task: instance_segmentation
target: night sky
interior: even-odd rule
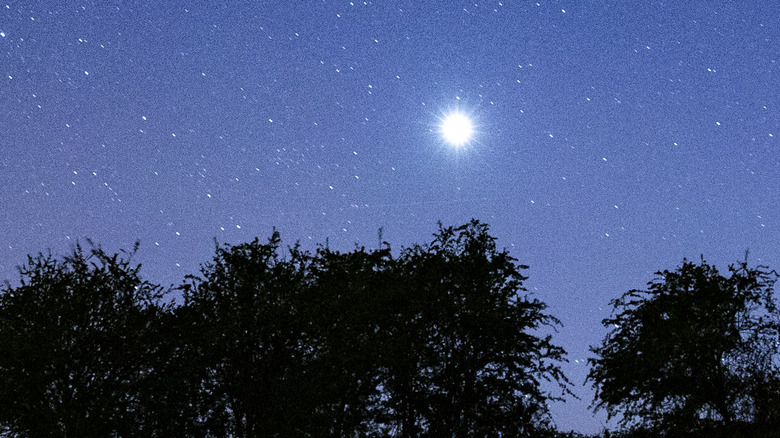
[[[722,271],[749,252],[749,262],[780,269],[780,8],[775,1],[704,2],[612,1],[296,1],[218,2],[196,1],[43,1],[0,2],[0,280],[18,281],[17,267],[28,254],[48,250],[60,255],[88,237],[112,252],[142,242],[136,258],[147,281],[176,285],[214,255],[214,241],[236,243],[268,238],[275,226],[287,245],[299,240],[309,250],[327,241],[331,249],[377,248],[379,227],[394,249],[430,241],[439,221],[457,226],[474,217],[491,225],[491,232],[521,263],[530,265],[526,285],[565,325],[554,338],[570,352],[566,371],[582,400],[552,406],[557,425],[564,430],[600,432],[605,418],[587,410],[594,394],[584,383],[589,346],[601,341],[606,332],[599,322],[610,314],[609,301],[630,289],[644,287],[657,270],[676,268],[684,257],[716,264]],[[446,142],[440,127],[450,113],[467,115],[475,127],[471,139],[459,147]]]

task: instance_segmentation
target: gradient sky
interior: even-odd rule
[[[236,243],[268,237],[275,226],[289,245],[298,240],[309,250],[328,240],[331,249],[352,250],[355,244],[376,248],[379,228],[394,248],[430,241],[438,221],[457,226],[474,217],[490,224],[498,245],[529,266],[527,286],[565,324],[555,339],[571,353],[566,370],[582,400],[553,405],[556,423],[564,430],[600,432],[605,418],[587,410],[594,393],[582,384],[587,371],[588,346],[602,341],[610,300],[655,278],[653,273],[702,256],[724,270],[750,250],[750,262],[780,269],[780,5],[773,1],[417,1],[243,1],[40,1],[0,2],[0,278],[18,282],[16,268],[28,254],[50,249],[58,255],[88,237],[113,252],[140,239],[144,278],[164,284],[178,284],[213,255],[214,241]],[[472,142],[458,149],[445,143],[438,128],[444,115],[454,110],[470,115],[477,130]]]

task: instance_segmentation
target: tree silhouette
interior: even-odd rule
[[[729,276],[724,276],[703,260],[699,265],[684,260],[678,270],[658,272],[659,278],[649,283],[649,290],[632,290],[612,302],[614,307],[613,316],[602,322],[611,330],[601,345],[591,349],[597,356],[589,361],[592,367],[589,378],[597,389],[596,408],[605,407],[610,416],[622,416],[621,424],[634,428],[647,428],[658,433],[695,431],[704,427],[748,422],[768,423],[777,421],[778,376],[776,366],[779,317],[772,296],[772,288],[777,275],[762,268],[749,268],[745,262],[729,268]]]
[[[201,277],[191,277],[184,294],[186,311],[192,319],[192,349],[197,350],[210,378],[202,380],[212,398],[210,412],[217,424],[227,422],[230,426],[224,433],[240,436],[302,435],[321,436],[439,436],[446,432],[456,436],[510,435],[527,436],[550,426],[546,402],[555,397],[540,390],[541,379],[558,381],[564,393],[569,387],[557,364],[564,359],[564,351],[538,332],[545,326],[555,327],[559,321],[544,313],[545,304],[526,296],[520,269],[506,251],[497,251],[487,226],[476,221],[458,228],[441,228],[430,245],[410,247],[394,259],[389,247],[367,252],[364,247],[343,254],[322,247],[313,255],[292,249],[287,260],[278,256],[279,236],[276,232],[267,244],[253,243],[218,248],[213,262],[202,269]]]
[[[387,406],[390,419],[402,436],[535,436],[550,425],[547,402],[558,397],[540,390],[540,380],[557,381],[563,393],[568,392],[568,382],[558,366],[565,356],[563,349],[552,344],[550,336],[539,336],[540,328],[558,326],[558,320],[544,313],[545,304],[527,296],[522,284],[526,278],[519,272],[526,266],[518,266],[507,251],[498,251],[486,225],[475,220],[459,228],[441,227],[430,245],[410,247],[399,258],[400,297],[391,310],[396,317],[387,350],[386,374]]]
[[[382,359],[388,342],[391,314],[386,302],[395,295],[397,287],[393,260],[389,248],[372,251],[360,248],[347,253],[335,252],[327,248],[320,248],[311,259],[309,266],[309,285],[301,308],[305,310],[305,321],[309,325],[315,353],[309,369],[317,376],[316,392],[319,397],[319,404],[312,415],[318,422],[314,435],[347,436],[365,436],[381,434],[382,415],[377,409],[381,394]]]
[[[168,308],[160,315],[156,325],[157,336],[145,347],[155,350],[154,372],[148,375],[141,389],[139,396],[144,409],[141,413],[140,423],[144,425],[143,435],[159,437],[196,437],[226,436],[227,418],[213,413],[215,395],[204,390],[203,382],[209,381],[208,369],[204,366],[200,340],[194,323],[197,319],[187,307]],[[137,431],[133,436],[140,436]]]
[[[298,297],[304,285],[304,256],[293,250],[290,260],[283,260],[279,254],[280,235],[275,231],[267,244],[261,244],[258,239],[246,244],[218,247],[213,262],[204,266],[199,277],[189,277],[190,282],[184,291],[184,299],[193,334],[190,349],[196,351],[207,378],[201,382],[204,396],[211,404],[204,412],[205,420],[213,434],[239,437],[300,435],[310,420],[311,405],[317,398],[308,393],[307,359],[312,353],[306,327],[300,324]]]
[[[86,252],[77,246],[70,256],[58,261],[50,255],[30,256],[26,265],[20,268],[21,286],[14,288],[7,284],[0,295],[0,423],[6,426],[11,436],[63,437],[68,436],[144,436],[145,409],[142,394],[159,358],[157,347],[159,318],[166,308],[158,303],[164,294],[161,288],[141,280],[138,273],[140,266],[131,266],[129,254],[109,256],[97,247]]]
[[[181,288],[183,305],[163,304],[164,289],[140,280],[139,267],[129,264],[133,253],[109,256],[97,247],[86,253],[79,247],[61,261],[48,256],[29,257],[19,288],[7,285],[0,295],[0,433],[16,436],[185,436],[189,437],[342,436],[541,436],[552,432],[547,403],[567,393],[570,385],[559,368],[566,352],[553,344],[549,333],[560,322],[545,312],[545,304],[529,296],[523,285],[523,268],[505,251],[498,251],[486,225],[475,220],[458,228],[440,226],[431,244],[411,246],[395,257],[387,244],[374,251],[361,248],[341,253],[324,247],[311,254],[294,246],[282,257],[278,232],[265,243],[256,240],[238,245],[217,245],[213,260],[201,267],[200,276],[188,276]],[[542,380],[558,382],[561,394],[541,390]]]

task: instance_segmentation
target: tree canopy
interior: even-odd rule
[[[519,267],[506,251],[498,251],[486,225],[475,221],[458,228],[441,227],[431,244],[407,248],[395,259],[389,247],[340,253],[322,247],[313,255],[291,248],[285,259],[280,255],[278,233],[264,244],[257,240],[247,244],[219,247],[213,262],[204,266],[200,277],[191,277],[185,292],[185,306],[192,314],[197,348],[208,371],[203,386],[217,396],[209,414],[226,420],[234,436],[349,435],[439,436],[446,431],[456,437],[495,435],[527,436],[550,426],[547,401],[558,396],[541,391],[540,380],[559,381],[563,394],[569,386],[558,365],[566,353],[552,343],[550,336],[538,336],[540,329],[560,324],[555,318],[544,313],[545,304],[526,295]]]
[[[109,256],[97,247],[87,251],[79,247],[61,261],[44,254],[28,258],[28,263],[20,268],[21,286],[13,288],[7,285],[0,294],[0,421],[12,436],[33,436],[48,437],[81,436],[142,435],[146,418],[155,416],[144,405],[146,390],[160,361],[160,317],[168,309],[160,303],[163,293],[161,288],[141,280],[138,274],[139,266],[131,266],[129,254]]]
[[[621,424],[653,430],[659,433],[693,431],[716,425],[729,426],[736,423],[755,423],[770,424],[778,421],[778,374],[777,370],[779,317],[772,294],[777,275],[764,268],[749,268],[746,262],[730,266],[728,275],[723,275],[703,260],[699,265],[685,260],[677,270],[658,272],[658,278],[650,282],[647,290],[631,290],[613,301],[613,316],[602,322],[611,330],[600,346],[591,349],[597,356],[589,361],[592,367],[589,378],[597,389],[596,407],[605,407],[611,417],[621,417]]]
[[[293,436],[509,437],[556,436],[548,403],[568,397],[572,386],[561,370],[567,353],[552,341],[560,322],[525,287],[527,267],[499,248],[487,225],[474,220],[457,228],[440,225],[432,240],[393,252],[389,244],[340,252],[323,246],[309,253],[296,246],[282,248],[280,235],[275,230],[267,241],[216,245],[214,257],[173,291],[144,280],[132,259],[137,250],[110,255],[94,245],[87,251],[78,245],[63,259],[38,253],[20,268],[21,284],[0,289],[0,436],[280,437]],[[699,264],[685,260],[676,270],[659,272],[645,290],[630,290],[611,302],[613,314],[602,322],[609,331],[601,344],[593,347],[588,379],[596,389],[595,409],[604,409],[624,427],[613,436],[727,436],[736,429],[755,435],[780,426],[780,314],[773,297],[776,272],[738,262],[723,274],[703,260]],[[163,300],[172,292],[181,293],[179,302]]]
[[[385,384],[389,392],[388,403],[404,436],[532,436],[550,425],[547,403],[568,391],[568,382],[559,367],[566,353],[551,342],[551,337],[538,335],[542,327],[557,327],[558,320],[544,312],[547,305],[528,296],[523,284],[526,279],[520,272],[527,267],[519,264],[505,251],[498,251],[486,225],[473,222],[458,228],[440,228],[431,244],[407,248],[399,259],[402,307],[395,311],[396,341],[387,365],[389,373]],[[541,379],[560,383],[561,392],[558,396],[541,390]]]

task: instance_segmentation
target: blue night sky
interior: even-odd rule
[[[331,249],[352,250],[356,244],[376,249],[379,227],[394,249],[431,240],[437,221],[456,226],[474,217],[489,224],[500,245],[529,267],[526,285],[565,325],[554,338],[570,352],[566,370],[582,400],[552,406],[556,422],[561,429],[595,433],[603,428],[604,416],[587,410],[594,392],[583,385],[589,346],[600,342],[606,332],[599,322],[609,315],[608,301],[655,278],[652,273],[701,256],[724,270],[750,250],[750,263],[780,269],[780,7],[774,1],[470,1],[302,1],[298,2],[114,1],[41,1],[0,2],[0,280],[18,281],[17,267],[28,254],[50,249],[57,255],[89,237],[112,253],[140,239],[144,278],[163,284],[178,284],[213,255],[214,241],[236,243],[268,237],[275,226],[285,241],[312,249],[328,240]],[[468,144],[457,148],[446,143],[439,128],[445,115],[455,110],[470,116],[476,131]]]

